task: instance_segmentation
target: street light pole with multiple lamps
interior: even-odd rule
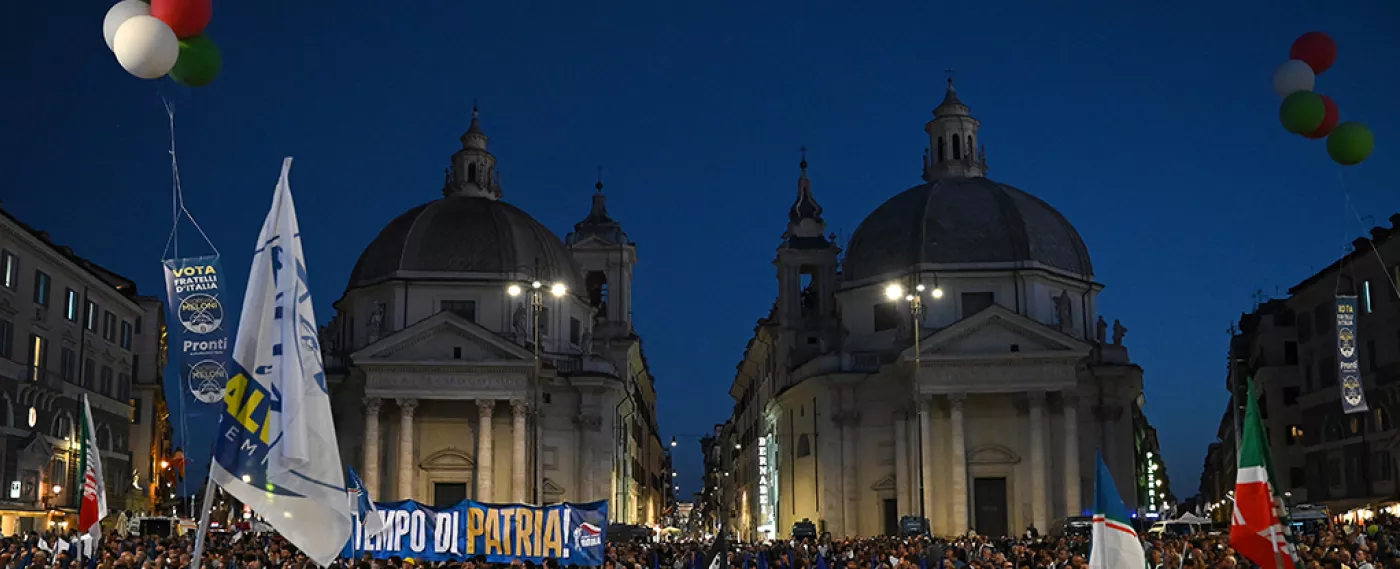
[[[885,296],[892,301],[905,300],[908,304],[913,326],[913,342],[915,369],[911,388],[916,391],[914,400],[919,401],[917,394],[917,381],[918,373],[922,363],[921,344],[921,331],[924,315],[923,297],[926,291],[932,299],[937,300],[942,298],[944,293],[935,280],[934,287],[930,290],[921,282],[916,282],[912,290],[907,292],[903,284],[897,283],[889,283],[885,289]],[[924,510],[924,501],[922,497],[924,493],[924,469],[921,464],[917,469],[918,474],[920,497],[918,501],[920,514],[926,518],[927,514]],[[920,457],[923,452],[923,429],[919,429],[920,439],[919,443]]]
[[[541,415],[539,409],[541,373],[542,369],[540,327],[540,316],[545,307],[544,302],[546,287],[540,280],[533,279],[527,284],[512,283],[507,288],[508,296],[518,297],[523,294],[528,295],[532,321],[533,379],[531,383],[531,402],[529,411],[532,423],[531,433],[532,437],[531,453],[533,470],[533,502],[541,506],[541,487],[539,457]],[[548,285],[548,292],[557,299],[562,297],[568,293],[567,286],[560,281]]]

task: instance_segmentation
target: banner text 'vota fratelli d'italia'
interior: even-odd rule
[[[431,561],[461,560],[484,555],[490,563],[506,563],[518,559],[541,563],[546,557],[560,560],[561,565],[600,566],[604,561],[607,517],[607,501],[582,504],[560,504],[541,507],[515,504],[486,504],[465,500],[452,507],[436,510],[413,501],[377,504],[378,514],[383,517],[386,529],[380,534],[366,535],[363,524],[358,524],[345,553],[347,557],[368,554],[376,558],[402,557]]]
[[[1360,377],[1357,332],[1357,310],[1358,304],[1356,296],[1336,296],[1337,353],[1339,380],[1342,392],[1342,403],[1344,414],[1356,413],[1368,411],[1368,407]]]
[[[173,428],[173,448],[184,452],[184,476],[180,482],[180,495],[190,495],[203,484],[211,458],[212,447],[222,407],[232,348],[231,342],[233,322],[223,303],[221,269],[218,256],[163,260],[167,292],[167,367],[164,374],[166,400],[170,408],[170,422]]]

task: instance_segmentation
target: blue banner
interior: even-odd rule
[[[1367,412],[1368,408],[1360,375],[1356,319],[1358,302],[1356,296],[1340,296],[1336,296],[1336,312],[1338,376],[1342,394],[1342,407],[1345,414]]]
[[[210,464],[215,434],[221,417],[232,349],[231,330],[234,321],[228,313],[222,294],[221,268],[218,256],[163,260],[167,292],[167,364],[164,375],[164,388],[172,429],[172,451],[183,451],[184,463],[171,465],[182,470],[176,489],[181,496],[192,496],[202,487]]]
[[[508,563],[519,558],[541,564],[545,558],[557,559],[560,565],[601,566],[605,558],[608,501],[579,504],[566,503],[541,507],[515,504],[487,504],[465,500],[450,508],[434,509],[413,501],[376,504],[386,529],[380,534],[367,534],[363,524],[357,523],[355,532],[342,555],[349,557],[368,555],[381,559],[397,556],[426,561],[457,561],[484,556],[489,563]]]

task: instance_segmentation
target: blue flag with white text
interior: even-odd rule
[[[271,207],[256,243],[226,392],[224,412],[219,425],[210,476],[218,485],[262,516],[269,525],[321,567],[327,566],[338,556],[352,534],[353,523],[327,388],[298,224],[288,180],[291,158],[285,160]]]

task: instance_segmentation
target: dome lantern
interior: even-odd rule
[[[979,145],[979,134],[980,122],[971,115],[970,108],[959,98],[953,82],[952,73],[949,69],[944,100],[933,110],[934,118],[926,123],[925,130],[929,136],[930,142],[924,156],[923,179],[928,182],[947,177],[981,177],[986,175],[987,167],[984,148]]]
[[[478,108],[474,104],[471,122],[467,131],[460,138],[463,147],[453,154],[451,164],[443,192],[444,196],[462,195],[497,200],[502,196],[500,180],[495,158],[487,149],[489,138],[481,128]]]

